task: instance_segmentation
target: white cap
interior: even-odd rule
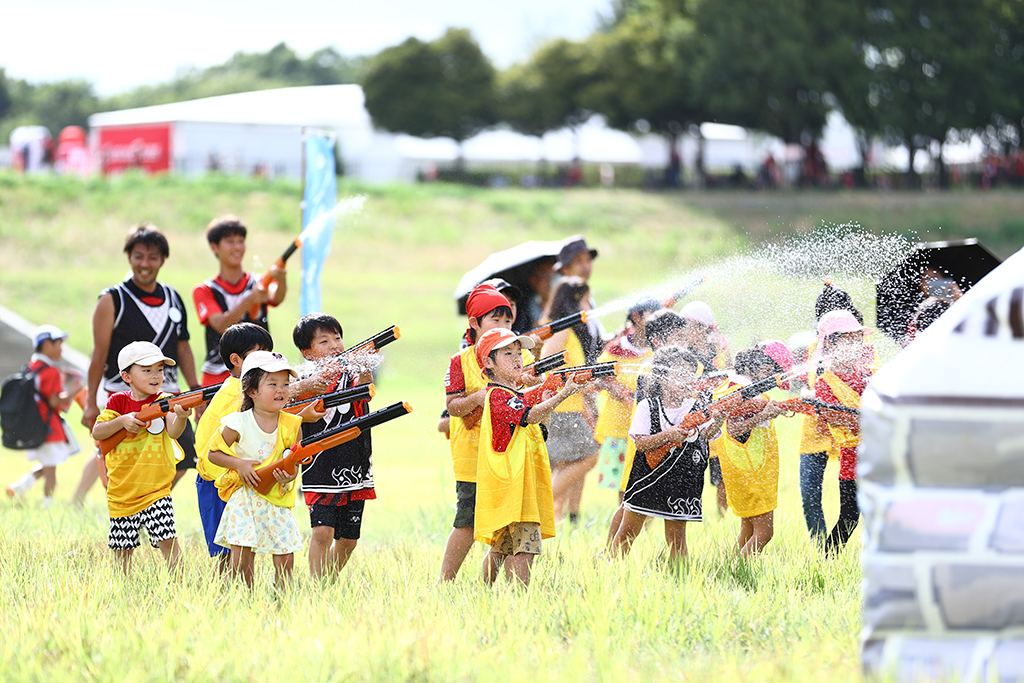
[[[130,343],[121,349],[118,355],[118,370],[124,371],[134,364],[149,366],[161,362],[172,366],[177,365],[175,361],[165,356],[159,347],[150,342],[138,341]]]
[[[59,340],[66,339],[69,335],[55,326],[51,325],[41,325],[34,331],[34,344],[37,348],[43,342],[47,340]]]
[[[291,366],[287,359],[280,353],[262,350],[258,350],[250,353],[246,356],[243,362],[240,374],[243,378],[250,371],[256,368],[262,369],[266,372],[288,371],[291,376],[298,378],[298,374]]]
[[[715,319],[711,307],[706,303],[702,301],[694,301],[686,304],[680,309],[679,314],[683,317],[703,324],[710,327],[715,326]]]

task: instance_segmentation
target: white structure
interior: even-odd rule
[[[1024,355],[1024,249],[987,275],[873,378],[862,398],[862,439],[859,452],[860,501],[864,514],[863,663],[869,672],[891,674],[895,680],[982,680],[1016,681],[1024,679]]]

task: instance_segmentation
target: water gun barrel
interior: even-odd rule
[[[275,262],[275,264],[279,269],[283,269],[288,258],[302,245],[301,236],[295,239]],[[269,270],[261,276],[259,285],[264,289],[269,287],[272,280]],[[248,313],[251,320],[256,320],[259,314],[259,305],[251,307]]]
[[[375,334],[344,351],[339,355],[343,356],[366,349],[372,352],[378,351],[384,346],[402,337],[398,326],[393,325],[388,328]]]
[[[560,367],[565,364],[565,350],[551,356],[544,358],[526,366],[523,370],[531,372],[535,377],[545,373]]]
[[[542,340],[550,338],[553,334],[587,321],[587,314],[584,310],[580,312],[561,318],[541,327],[536,328],[528,333],[529,336],[535,336]]]
[[[297,414],[310,404],[315,402],[319,411],[359,400],[370,399],[375,396],[375,384],[369,383],[346,389],[311,397],[291,403],[283,409],[292,414]]]
[[[148,422],[168,414],[176,404],[186,409],[195,408],[211,400],[222,385],[217,384],[158,400],[146,405],[136,413],[136,418],[141,421]],[[101,454],[105,456],[128,436],[128,431],[121,429],[109,437],[98,442]]]

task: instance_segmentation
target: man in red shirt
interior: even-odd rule
[[[277,306],[284,301],[287,290],[285,271],[272,264],[269,271],[271,282],[266,288],[260,282],[260,278],[243,270],[246,245],[247,227],[238,217],[229,214],[215,219],[208,226],[207,237],[211,250],[219,261],[219,275],[195,286],[192,293],[200,323],[206,328],[206,355],[202,368],[202,385],[207,386],[225,381],[230,373],[221,360],[219,350],[220,337],[227,328],[239,322],[252,322],[268,330],[267,306]],[[252,309],[259,311],[254,318],[249,315]]]

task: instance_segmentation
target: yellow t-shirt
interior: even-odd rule
[[[539,424],[516,427],[509,444],[504,452],[498,452],[493,449],[490,402],[496,390],[510,396],[507,389],[492,387],[488,392],[480,425],[475,518],[475,540],[491,545],[496,532],[515,522],[540,523],[542,539],[555,536],[555,527],[551,473],[547,451]]]
[[[240,380],[232,376],[226,379],[207,407],[197,425],[195,435],[195,448],[197,456],[197,471],[200,477],[207,481],[215,481],[226,469],[210,462],[208,457],[210,440],[219,429],[223,417],[229,413],[236,412],[240,409],[242,396]]]
[[[263,453],[263,458],[257,461],[256,448],[246,448],[250,444],[262,441],[261,436],[265,435],[252,418],[251,411],[231,413],[222,418],[221,423],[239,433],[239,441],[231,446],[227,445],[223,438],[222,429],[217,429],[209,443],[209,450],[217,450],[255,462],[254,469],[259,469],[282,458],[285,450],[301,439],[301,417],[282,411],[279,414],[277,427],[273,436],[274,446],[264,448],[269,454]],[[229,500],[232,493],[244,485],[236,469],[226,469],[216,480],[220,498],[225,501]],[[290,486],[287,492],[282,492],[280,483],[276,483],[267,495],[257,494],[278,507],[294,507],[296,486]],[[259,429],[259,434],[252,433]]]
[[[568,334],[566,344],[564,349],[565,353],[565,367],[574,367],[586,364],[585,355],[578,337],[571,329]],[[566,412],[583,413],[585,408],[584,399],[581,392],[576,392],[564,400],[554,408],[554,412]]]
[[[137,435],[130,435],[122,441],[104,457],[109,481],[107,492],[109,515],[113,518],[121,518],[137,514],[157,501],[170,495],[176,462],[184,458],[180,446],[168,435],[163,418],[151,422],[149,429],[142,429]],[[106,407],[96,419],[97,423],[111,421],[122,414]],[[161,399],[171,394],[161,394]],[[154,434],[151,430],[159,430]]]

